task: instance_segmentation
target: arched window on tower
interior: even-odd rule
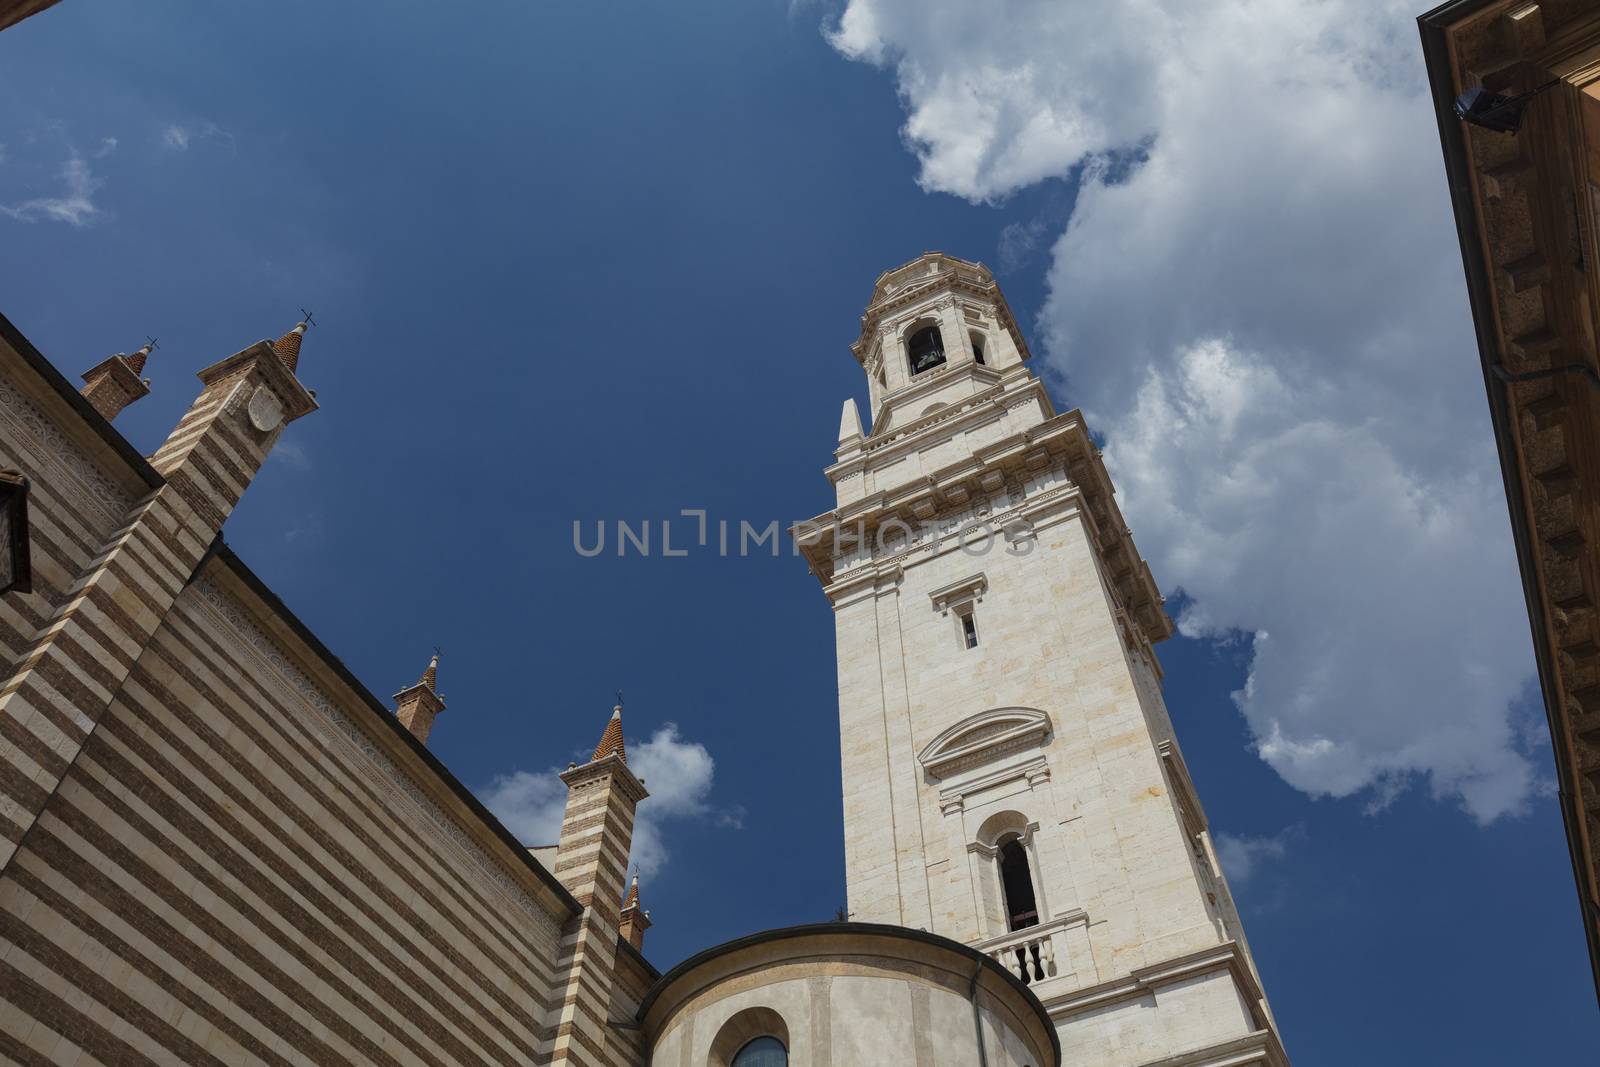
[[[770,1036],[762,1036],[751,1041],[742,1047],[734,1057],[730,1067],[787,1067],[788,1063],[787,1051],[784,1046],[777,1038]]]
[[[1004,892],[1008,929],[1014,931],[1039,924],[1038,914],[1027,851],[1019,837],[1014,835],[1001,842],[999,847],[1002,885]]]
[[[937,326],[930,325],[917,330],[908,339],[907,346],[909,369],[912,376],[942,365],[947,361],[941,334]]]
[[[976,331],[969,331],[969,337],[975,362],[979,365],[986,365],[983,341],[984,341],[983,335]]]

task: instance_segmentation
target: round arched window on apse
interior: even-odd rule
[[[723,1022],[711,1044],[706,1067],[788,1067],[789,1030],[782,1016],[774,1009],[764,1006],[751,1006],[736,1012]]]
[[[743,1046],[734,1057],[730,1067],[787,1067],[788,1063],[787,1051],[784,1046],[777,1038],[770,1036],[763,1036],[754,1039]]]

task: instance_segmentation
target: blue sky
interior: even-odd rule
[[[688,507],[762,524],[821,512],[840,401],[866,392],[847,348],[876,274],[932,247],[993,265],[1062,408],[1082,404],[1104,437],[1125,510],[1185,632],[1160,649],[1179,735],[1226,857],[1269,994],[1296,1064],[1558,1062],[1594,1048],[1596,1019],[1467,314],[1409,9],[1387,4],[1332,35],[1342,4],[1193,5],[1171,25],[1022,0],[983,15],[946,0],[563,5],[486,0],[450,23],[437,5],[68,1],[0,37],[0,308],[67,374],[158,334],[150,395],[117,421],[136,446],[152,451],[195,394],[194,371],[315,311],[300,370],[324,406],[292,428],[228,525],[230,543],[376,693],[413,682],[435,643],[445,647],[435,753],[520,828],[550,817],[549,770],[592,746],[621,687],[631,747],[650,765],[649,954],[659,966],[751,930],[830,917],[843,899],[832,618],[816,583],[794,557],[580,558],[572,549],[573,521],[665,519]]]

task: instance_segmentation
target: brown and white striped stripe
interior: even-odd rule
[[[648,794],[629,769],[622,754],[619,718],[613,717],[617,740],[596,750],[598,757],[561,775],[569,790],[554,872],[586,910],[567,924],[557,973],[566,974],[566,991],[558,1010],[551,1015],[554,1034],[550,1063],[559,1064],[605,1064],[611,1035],[609,1026],[618,943],[618,925],[636,806]]]
[[[230,420],[228,398],[272,380],[261,368],[266,360],[275,360],[268,345],[260,353],[233,357],[229,374],[208,384],[174,434],[185,442],[176,448],[171,440],[159,453],[167,482],[133,505],[120,527],[102,541],[54,606],[54,615],[26,648],[0,693],[0,716],[7,742],[0,750],[0,869],[4,868],[143,650],[204,555],[277,434],[255,435],[235,410]]]
[[[553,1007],[554,944],[551,935],[508,909],[454,861],[435,828],[386,802],[363,758],[332,748],[307,720],[307,712],[283,701],[265,666],[188,592],[133,669],[0,884],[0,934],[17,946],[0,970],[0,1028],[19,1042],[48,1042],[45,1031],[128,1062],[456,1064],[524,1064],[538,1056],[541,1018]]]
[[[204,390],[144,474],[145,489],[120,502],[105,485],[139,481],[73,457],[92,493],[58,475],[64,464],[39,442],[60,440],[31,408],[23,420],[0,416],[0,460],[31,475],[30,527],[37,593],[0,599],[0,1063],[489,1065],[564,1062],[600,1065],[638,1042],[606,1043],[621,885],[640,785],[624,766],[576,792],[563,857],[588,906],[576,919],[550,888],[518,897],[484,869],[509,860],[478,851],[477,834],[414,796],[433,772],[410,750],[399,749],[399,763],[347,735],[372,709],[343,689],[306,694],[308,680],[242,622],[263,605],[215,608],[216,584],[195,581],[216,535],[282,429],[257,429],[244,408],[259,389],[277,390],[291,419],[312,403],[265,343],[203,371]],[[41,389],[34,381],[0,381],[0,402],[13,389]],[[484,848],[512,851],[492,834]]]

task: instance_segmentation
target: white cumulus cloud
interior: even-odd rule
[[[1245,637],[1252,653],[1247,683],[1235,696],[1262,758],[1293,786],[1313,795],[1364,795],[1378,807],[1418,780],[1484,822],[1521,810],[1538,787],[1518,709],[1532,661],[1437,140],[1411,5],[1344,0],[1135,0],[1112,7],[1054,0],[978,6],[956,0],[850,0],[829,38],[846,57],[893,67],[907,112],[904,140],[920,161],[923,188],[987,202],[1082,167],[1078,203],[1054,242],[1040,345],[1098,431],[1137,541],[1166,590],[1185,594],[1179,625],[1192,637]]]
[[[703,744],[683,738],[676,723],[665,723],[640,745],[629,744],[627,754],[629,768],[644,780],[650,796],[639,805],[634,823],[631,864],[646,879],[669,862],[665,825],[675,820],[706,819],[725,826],[738,826],[739,812],[715,808],[710,799],[716,762]],[[540,772],[518,771],[495,777],[481,795],[483,802],[517,838],[530,845],[554,844],[558,839],[567,792],[556,768]]]

